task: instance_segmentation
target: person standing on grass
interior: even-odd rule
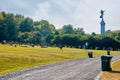
[[[61,51],[63,51],[62,47],[63,47],[60,43],[59,47]]]

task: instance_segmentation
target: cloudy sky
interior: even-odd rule
[[[105,10],[104,21],[105,19],[106,25],[106,30],[110,29],[111,30],[120,30],[120,0],[0,0],[0,11],[3,11],[16,14],[21,14],[27,17],[27,16],[32,18],[34,21],[39,20],[37,21],[43,20],[47,20],[52,24],[54,24],[57,29],[62,27],[64,25],[71,24],[75,27],[78,27],[83,28],[86,33],[97,32],[95,33],[100,33],[100,21],[101,21],[99,17],[100,15],[100,11],[101,9]]]

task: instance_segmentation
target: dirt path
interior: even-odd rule
[[[0,80],[94,80],[96,76],[100,73],[101,69],[101,61],[100,57],[96,57],[98,58],[93,58],[79,59],[66,62],[59,63],[46,66],[39,67],[31,69],[29,69],[27,70],[14,73],[5,75],[1,75],[0,78]],[[120,59],[120,56],[114,56],[112,60]]]

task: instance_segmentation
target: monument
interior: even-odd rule
[[[105,35],[105,22],[103,17],[104,13],[104,10],[101,10],[100,13],[101,13],[100,18],[102,19],[100,23],[101,25],[101,35]]]

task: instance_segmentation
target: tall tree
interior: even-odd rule
[[[8,13],[8,15],[7,13],[4,19],[4,22],[2,22],[6,24],[4,25],[8,27],[7,28],[8,34],[7,33],[9,40],[16,40],[18,35],[17,27],[16,26],[16,22],[13,14]]]
[[[49,23],[49,22],[45,20],[41,20],[43,21],[40,21],[39,25],[35,27],[37,32],[38,30],[41,34],[42,40],[46,42],[49,42],[50,42],[50,41],[53,37],[53,36],[55,33],[55,29],[54,25],[50,24]],[[47,40],[48,41],[46,41],[46,40]]]
[[[84,28],[74,28],[74,33],[78,35],[84,35],[85,33],[83,29]]]
[[[8,27],[7,26],[5,22],[4,24],[4,18],[2,13],[0,13],[0,41],[5,40],[9,39],[8,38],[8,30],[7,32]]]
[[[58,31],[61,33],[59,34],[73,34],[74,32],[73,27],[70,23],[69,25],[64,25],[62,29]]]
[[[26,18],[21,22],[20,27],[20,31],[23,32],[29,32],[34,30],[33,25],[33,20],[30,18]]]

